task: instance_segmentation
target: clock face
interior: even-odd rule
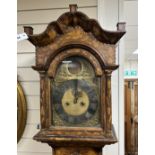
[[[62,61],[57,70],[57,71],[56,75],[51,84],[52,89],[51,93],[51,97],[53,113],[53,125],[60,126],[92,126],[99,125],[100,120],[99,119],[99,110],[100,104],[99,106],[100,98],[100,79],[95,76],[94,70],[92,66],[86,59],[79,57],[70,57]]]
[[[53,101],[56,111],[60,115],[61,119],[70,123],[77,124],[86,121],[92,117],[95,113],[97,111],[98,103],[98,98],[96,93],[94,89],[93,90],[93,86],[84,80],[83,80],[73,79],[75,80],[70,80],[66,81],[58,86],[54,86],[53,89]]]

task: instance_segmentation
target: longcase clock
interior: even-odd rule
[[[96,20],[88,18],[85,14],[77,11],[77,5],[70,5],[70,12],[67,12],[62,15],[55,21],[51,22],[43,33],[34,36],[32,27],[24,27],[24,31],[28,34],[29,40],[36,48],[36,65],[32,68],[40,73],[40,114],[41,128],[39,132],[34,136],[34,140],[49,144],[53,149],[54,155],[100,155],[102,152],[102,147],[109,144],[113,144],[117,142],[117,140],[112,122],[111,95],[111,73],[119,67],[115,63],[115,52],[116,44],[125,33],[124,27],[124,23],[119,23],[117,26],[117,31],[107,31],[102,29]]]

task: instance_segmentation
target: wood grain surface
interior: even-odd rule
[[[124,26],[125,28],[125,23],[118,24],[118,31],[109,31],[102,29],[96,20],[88,18],[86,15],[78,11],[75,5],[70,8],[71,12],[67,12],[62,15],[55,21],[51,22],[43,33],[37,35],[33,35],[33,31],[31,27],[25,27],[25,32],[29,35],[29,40],[36,48],[35,58],[36,64],[33,68],[39,72],[40,76],[40,113],[41,129],[34,137],[35,140],[47,143],[54,148],[54,155],[100,155],[102,151],[100,149],[106,145],[117,143],[114,127],[112,125],[111,80],[111,73],[119,67],[115,62],[116,50],[115,52],[116,44],[125,33]],[[53,104],[51,99],[52,87],[51,88],[52,82],[50,81],[54,80],[56,71],[61,61],[72,56],[79,56],[84,58],[88,60],[93,67],[96,75],[96,77],[100,78],[100,93],[101,91],[100,114],[101,126],[97,127],[92,126],[86,127],[67,127],[53,126],[52,122],[53,118],[52,119]]]

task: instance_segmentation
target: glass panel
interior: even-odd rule
[[[95,74],[94,70],[92,66],[86,59],[79,57],[70,57],[62,61],[57,70],[56,76],[55,77],[52,83],[52,92],[53,116],[53,121],[52,121],[54,126],[100,126],[99,115],[100,92],[100,79],[95,76]]]

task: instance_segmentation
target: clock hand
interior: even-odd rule
[[[78,99],[78,80],[76,79],[74,83],[74,90],[75,88],[74,93],[74,98],[75,96],[74,100],[74,104],[76,104]]]

